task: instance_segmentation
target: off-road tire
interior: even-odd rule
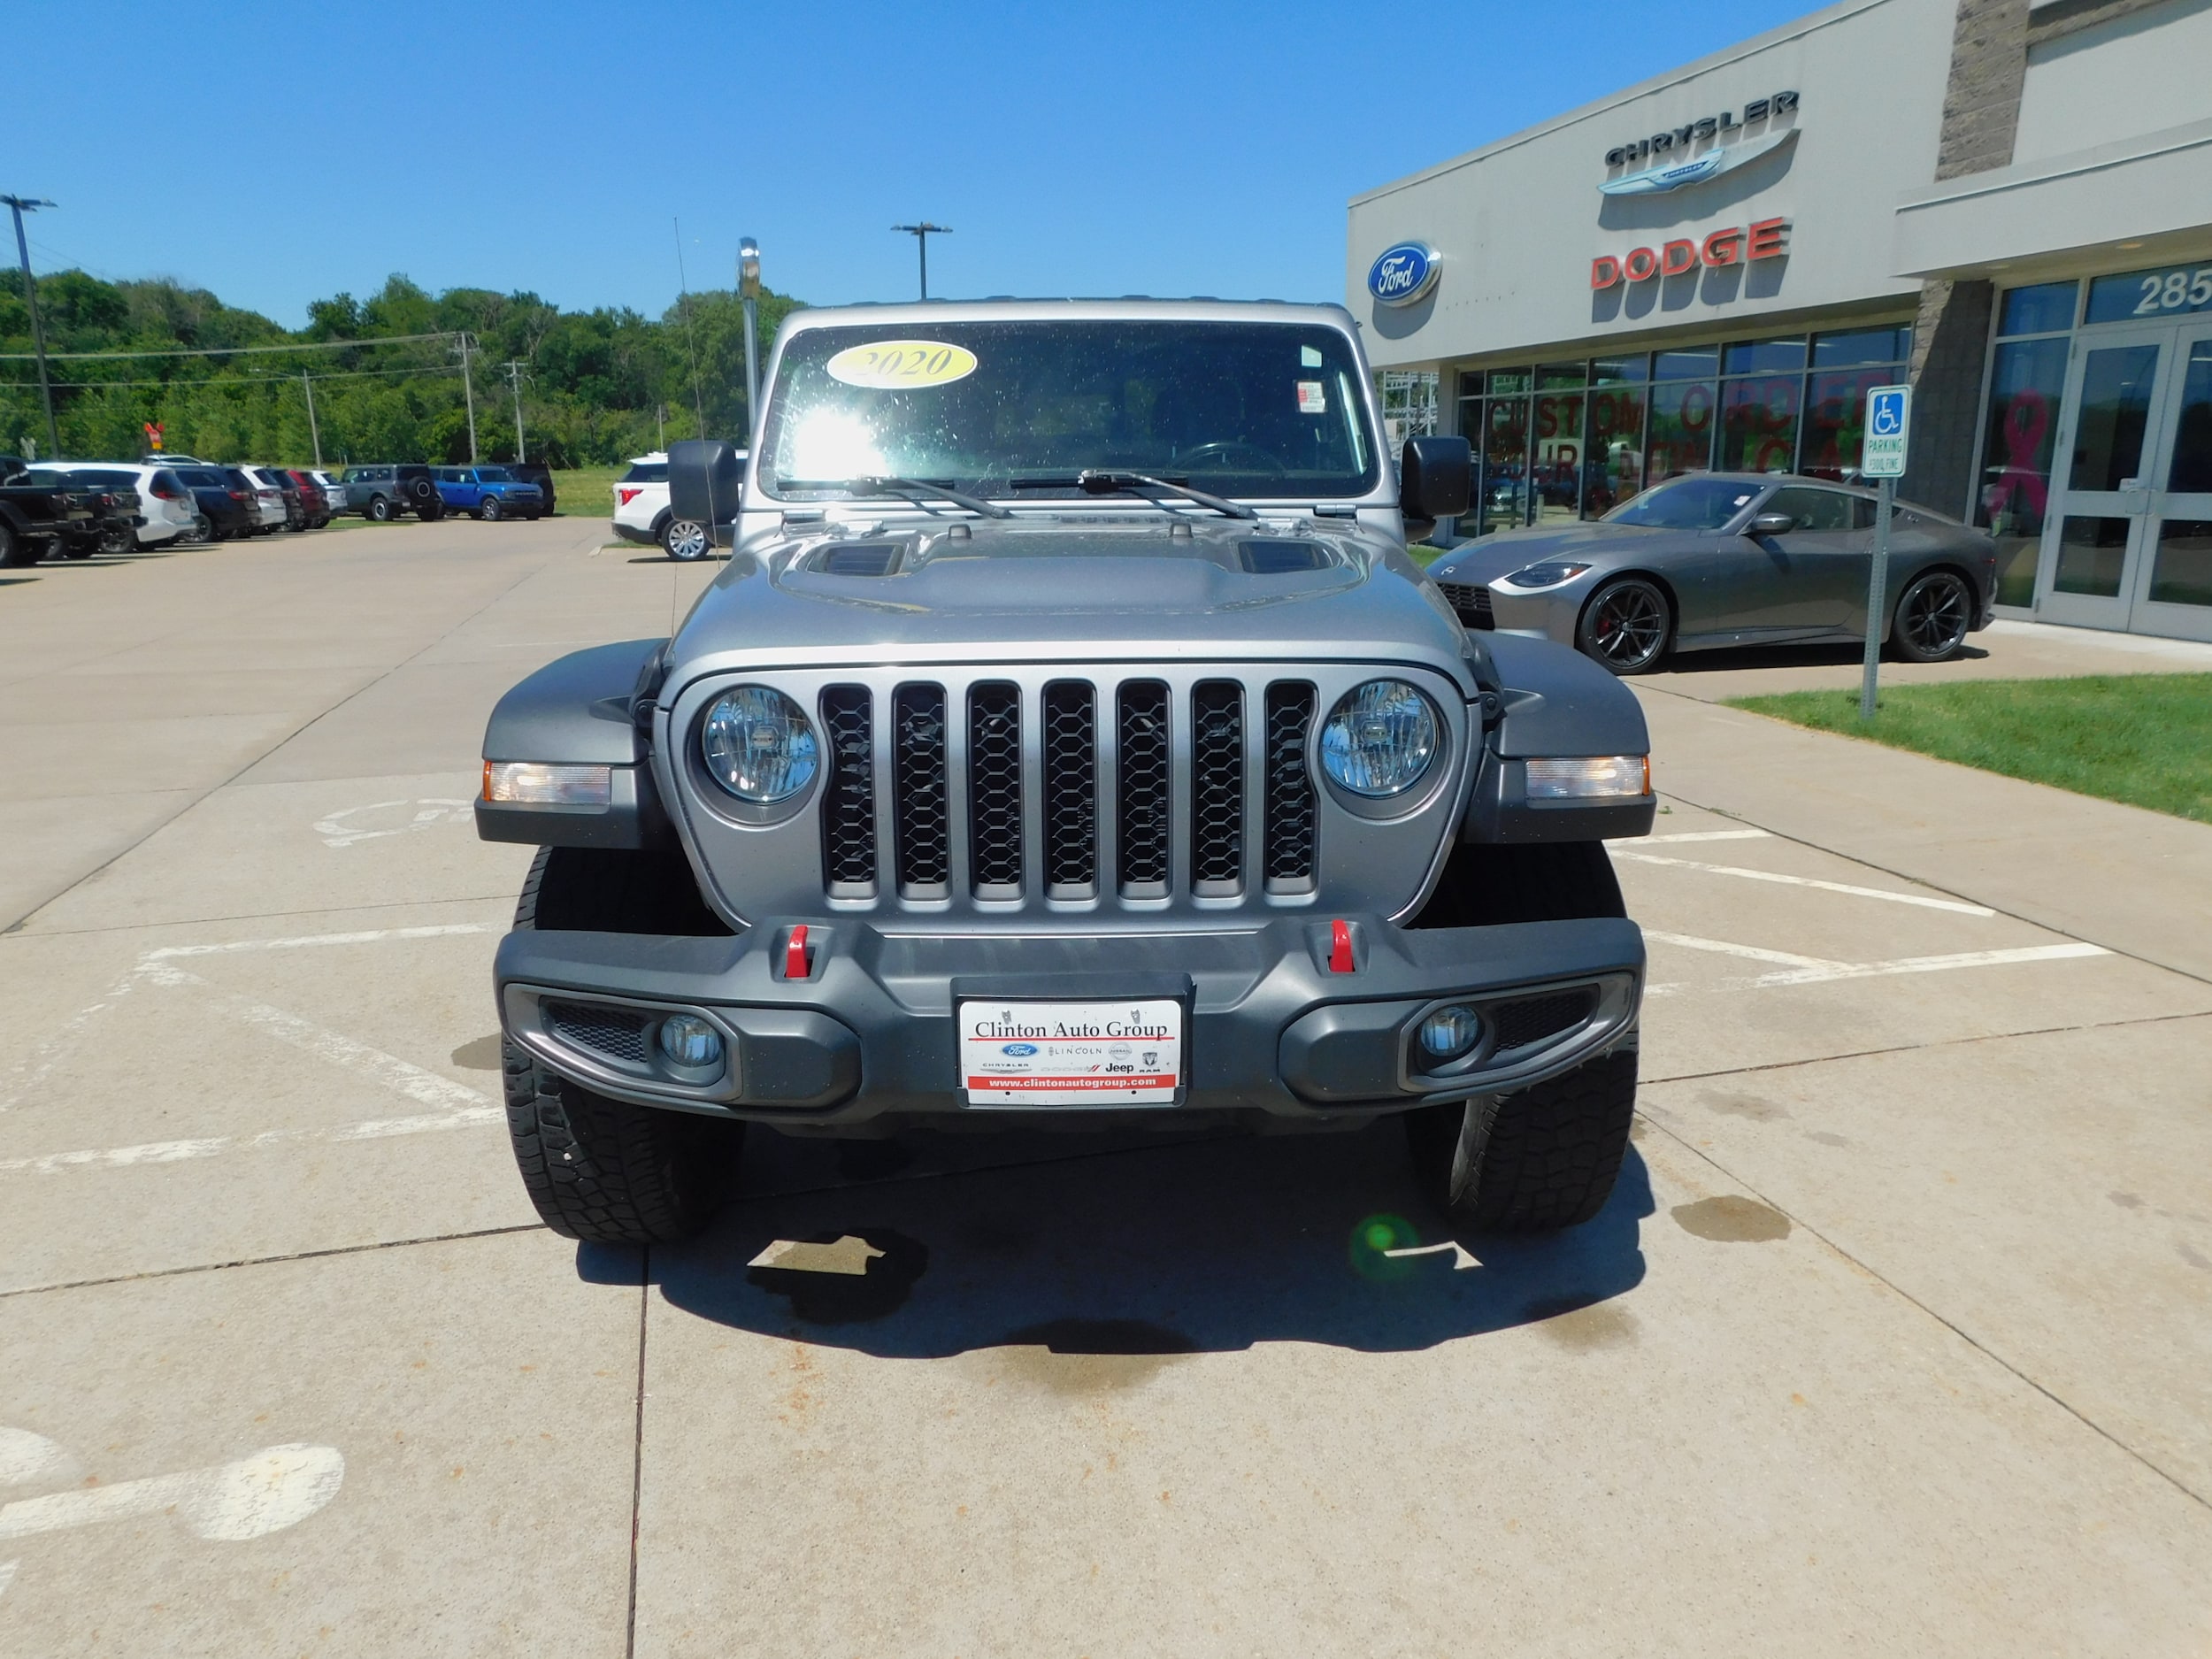
[[[372,522],[381,524],[389,522],[394,516],[393,506],[388,498],[380,494],[372,496],[364,509],[364,516]]]
[[[1589,1220],[1602,1209],[1614,1187],[1628,1141],[1636,1094],[1637,1051],[1632,1041],[1551,1080],[1513,1093],[1418,1110],[1405,1116],[1406,1133],[1417,1179],[1429,1201],[1455,1222],[1480,1232],[1528,1233],[1561,1230]]]
[[[681,1241],[695,1235],[713,1217],[733,1173],[744,1129],[741,1124],[616,1101],[567,1080],[539,1065],[526,1049],[503,1037],[502,1052],[505,1101],[513,1153],[528,1194],[545,1225],[559,1234],[583,1241],[638,1245]],[[539,851],[519,896],[514,925],[518,930],[535,928],[555,849]],[[588,903],[603,905],[603,887],[594,883]]]
[[[487,498],[480,505],[477,515],[481,522],[499,522],[504,515],[500,502],[495,498]]]
[[[0,521],[0,567],[20,567],[36,564],[44,554],[43,545],[34,539],[19,535],[9,525]]]
[[[712,547],[712,535],[698,522],[672,516],[662,527],[658,539],[664,551],[671,559],[680,562],[692,562],[707,557]]]

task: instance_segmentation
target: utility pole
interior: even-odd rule
[[[518,462],[526,461],[524,432],[523,415],[520,396],[521,374],[526,365],[520,361],[510,360],[503,365],[512,388],[515,413]]]
[[[927,300],[926,241],[930,234],[952,234],[952,227],[941,226],[926,221],[917,224],[895,226],[891,228],[895,232],[913,234],[917,237],[919,255],[920,298]]]
[[[37,307],[23,220],[24,212],[58,205],[50,200],[0,194],[0,201],[12,210],[24,286],[25,298],[33,333],[42,395],[52,458],[59,458],[60,451],[42,332]]]
[[[323,459],[319,443],[319,435],[311,388],[311,375],[303,371],[302,380],[305,393],[307,415],[310,421],[316,467],[319,471],[323,466]]]
[[[664,454],[666,450],[665,428],[666,404],[664,403],[657,404],[656,410],[658,435],[657,449]]]
[[[470,357],[473,343],[470,335],[464,330],[459,335],[458,351],[463,367],[470,443],[470,459],[472,465],[479,460],[476,424],[473,403]]]
[[[739,287],[743,311],[749,451],[751,446],[758,400],[758,378],[757,362],[757,306],[761,286],[759,248],[754,237],[741,238],[739,251]]]

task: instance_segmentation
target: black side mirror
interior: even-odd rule
[[[1797,520],[1793,515],[1782,512],[1767,512],[1755,515],[1747,528],[1745,534],[1754,538],[1787,534],[1796,527]]]
[[[669,445],[668,478],[672,516],[716,528],[735,521],[741,504],[742,467],[737,449],[728,442],[715,440],[679,441]]]
[[[1467,438],[1455,436],[1425,436],[1406,439],[1402,451],[1400,505],[1407,518],[1429,521],[1465,512],[1470,503],[1471,483],[1471,450]]]

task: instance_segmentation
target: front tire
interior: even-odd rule
[[[498,522],[503,516],[503,511],[499,501],[495,498],[487,498],[481,503],[478,511],[478,516],[482,522]]]
[[[571,1082],[537,1064],[526,1049],[502,1036],[503,1072],[511,1147],[526,1191],[544,1224],[559,1234],[582,1241],[641,1245],[677,1242],[693,1237],[710,1222],[727,1190],[743,1139],[743,1124],[617,1101]],[[682,924],[672,916],[668,886],[617,863],[630,879],[611,876],[605,859],[574,856],[557,862],[554,849],[539,850],[519,896],[514,923],[516,929],[535,929],[541,912],[557,924],[615,931],[657,931]]]
[[[1421,1109],[1406,1115],[1406,1132],[1416,1177],[1428,1199],[1455,1223],[1484,1232],[1548,1232],[1578,1225],[1597,1215],[1611,1194],[1627,1147],[1636,1093],[1637,1052],[1632,1044],[1591,1060],[1555,1079],[1514,1093]]]
[[[1664,657],[1673,633],[1673,617],[1670,601],[1655,583],[1640,577],[1627,577],[1603,585],[1590,599],[1577,626],[1577,648],[1619,676],[1647,672]]]
[[[705,557],[711,545],[711,539],[705,526],[696,521],[672,517],[664,526],[659,538],[664,551],[671,559],[681,562],[692,562]]]
[[[1939,570],[1922,575],[1909,585],[1900,597],[1894,615],[1890,644],[1900,657],[1914,663],[1931,664],[1949,660],[1962,649],[1973,617],[1974,597],[1966,581],[1952,571]]]

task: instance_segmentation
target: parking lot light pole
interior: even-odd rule
[[[913,234],[918,241],[920,299],[927,300],[926,246],[927,236],[932,234],[951,234],[953,228],[925,221],[918,224],[895,226],[891,228],[895,232]]]
[[[743,313],[749,450],[757,407],[758,384],[757,360],[757,308],[760,288],[760,263],[758,242],[749,235],[741,239],[739,252],[739,285]]]
[[[58,205],[50,200],[12,195],[0,195],[0,201],[12,210],[24,286],[25,299],[31,326],[50,445],[54,458],[60,455],[49,372],[23,221],[24,212]]]

